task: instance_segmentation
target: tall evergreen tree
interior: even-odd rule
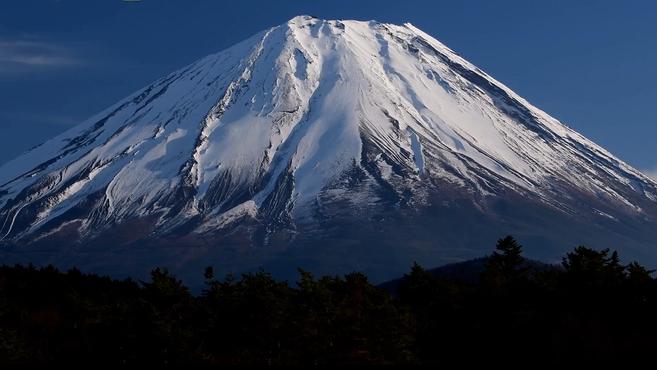
[[[511,283],[517,282],[526,277],[528,269],[525,265],[526,261],[522,254],[522,246],[510,235],[497,241],[496,248],[492,255],[487,259],[482,277],[482,281],[487,285],[495,287],[501,287],[506,286]]]

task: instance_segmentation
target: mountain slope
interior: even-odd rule
[[[36,245],[56,245],[58,260],[65,254],[70,262],[90,251],[83,244],[127,246],[121,258],[136,258],[138,246],[176,244],[174,257],[184,248],[201,262],[209,254],[191,247],[213,245],[211,255],[225,257],[229,250],[241,250],[226,267],[238,270],[293,254],[302,260],[322,249],[309,247],[330,239],[350,246],[341,260],[330,262],[340,254],[330,249],[313,259],[318,266],[333,263],[367,270],[371,253],[380,253],[406,264],[413,248],[424,251],[418,255],[438,263],[478,255],[467,243],[478,242],[472,235],[508,230],[541,240],[547,258],[560,248],[560,238],[582,235],[584,240],[623,243],[638,256],[657,257],[649,244],[657,238],[654,232],[657,213],[657,184],[619,159],[535,107],[425,33],[409,24],[399,26],[374,22],[328,21],[302,16],[258,34],[226,50],[200,60],[157,81],[73,129],[0,167],[0,240],[25,254]],[[389,251],[372,247],[393,239],[410,245]],[[61,251],[62,239],[80,239],[75,251]],[[163,250],[153,246],[142,258],[148,261]],[[379,268],[385,276],[389,263],[382,261]],[[178,259],[168,255],[160,260],[165,263]],[[292,263],[283,257],[280,267]],[[454,238],[449,249],[443,243]]]

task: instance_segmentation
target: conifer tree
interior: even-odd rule
[[[502,287],[514,282],[517,282],[526,277],[528,269],[525,265],[525,259],[522,255],[522,246],[510,235],[497,241],[496,248],[494,252],[488,259],[485,264],[485,268],[482,277],[483,283],[496,287]]]
[[[578,246],[574,251],[569,253],[563,258],[562,265],[566,273],[565,277],[568,281],[571,287],[583,286],[606,286],[617,285],[623,282],[625,278],[625,268],[621,263],[617,252],[609,253],[610,249],[604,249],[599,251],[583,246]]]

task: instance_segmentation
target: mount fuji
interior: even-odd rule
[[[302,16],[262,32],[230,48],[204,58],[145,87],[83,123],[0,167],[0,262],[51,263],[118,275],[140,275],[153,266],[166,266],[184,278],[193,279],[208,264],[225,271],[241,272],[262,267],[282,276],[292,276],[298,266],[320,273],[339,273],[362,269],[376,281],[398,276],[414,261],[429,265],[460,261],[487,253],[495,239],[511,232],[526,244],[528,256],[551,261],[578,243],[614,248],[649,265],[657,264],[657,183],[534,106],[430,36],[410,24],[396,25],[375,22],[325,20]]]

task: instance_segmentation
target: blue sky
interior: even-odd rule
[[[308,14],[322,18],[376,20],[395,23],[410,22],[432,35],[536,105],[640,169],[657,171],[657,113],[657,1],[453,1],[415,1],[411,0],[345,1],[260,0],[238,1],[143,0],[131,3],[118,0],[22,0],[4,3],[0,16],[0,163],[76,124],[150,82],[205,55],[221,50],[265,28],[282,23],[295,15]]]

